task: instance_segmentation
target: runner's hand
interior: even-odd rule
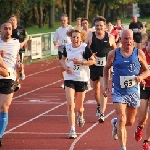
[[[71,68],[69,67],[68,67],[65,69],[68,74],[72,74],[73,72]]]

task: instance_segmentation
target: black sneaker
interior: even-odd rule
[[[98,120],[101,124],[102,123],[104,122],[104,115],[105,114],[101,113]]]
[[[0,147],[2,147],[2,139],[0,137]]]

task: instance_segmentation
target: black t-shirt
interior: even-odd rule
[[[139,30],[137,29],[142,29],[143,28],[143,24],[139,21],[137,22],[136,23],[134,22],[130,23],[129,28],[130,29],[133,31],[133,38],[142,38],[142,37],[141,33],[136,32]]]
[[[17,26],[17,28],[12,30],[12,38],[20,39],[19,40],[19,42],[22,43],[24,41],[26,33],[25,29],[21,26]]]
[[[93,55],[91,51],[88,47],[87,45],[85,48],[85,50],[83,54],[83,58],[87,60]],[[67,56],[66,48],[65,47],[63,53],[64,57],[68,57]]]

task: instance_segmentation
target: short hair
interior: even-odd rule
[[[8,20],[4,21],[1,23],[0,29],[1,27],[2,29],[3,24],[8,23],[10,23],[12,26],[12,22]]]
[[[11,19],[13,17],[17,19],[17,16],[13,14],[13,15],[10,16]]]
[[[85,21],[89,22],[90,21],[86,18],[82,18],[81,21],[81,22]]]
[[[62,14],[61,17],[67,17],[68,18],[67,14]]]
[[[76,17],[76,22],[78,20],[82,20],[81,16],[80,18],[79,16],[77,19]]]
[[[94,23],[96,22],[103,21],[106,25],[106,19],[102,16],[98,16],[100,17],[95,17],[94,22]]]
[[[67,30],[67,35],[70,37],[72,37],[72,33],[76,32],[79,33],[80,33],[82,41],[84,41],[87,37],[87,32],[83,30],[81,30],[77,28],[74,28],[70,29],[68,32]]]
[[[116,18],[116,22],[118,20],[122,21],[121,20],[120,18]]]

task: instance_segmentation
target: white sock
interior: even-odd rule
[[[71,130],[74,131],[75,131],[75,126],[71,126]]]

